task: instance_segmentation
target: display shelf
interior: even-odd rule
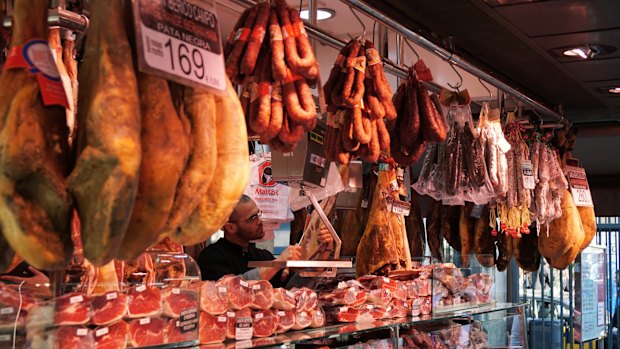
[[[377,331],[393,331],[397,329],[417,325],[426,324],[443,320],[448,320],[460,317],[469,316],[474,316],[503,311],[509,311],[523,306],[526,304],[506,303],[498,303],[495,305],[483,306],[453,312],[387,320],[383,320],[364,323],[336,324],[331,325],[320,328],[301,330],[266,338],[255,338],[251,340],[241,341],[230,340],[221,345],[202,346],[201,348],[224,348],[228,349],[249,348],[291,347],[297,345],[323,340],[338,339],[345,336],[360,336],[366,333]]]

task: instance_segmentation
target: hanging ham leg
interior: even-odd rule
[[[79,153],[75,168],[69,179],[70,188],[75,199],[82,225],[82,236],[85,257],[98,266],[106,264],[116,256],[125,234],[133,207],[138,183],[138,175],[141,158],[140,127],[140,112],[136,76],[133,69],[131,52],[124,23],[123,0],[91,0],[92,17],[85,49],[84,63],[81,68],[79,77],[81,88],[79,99],[77,148]]]
[[[34,267],[47,270],[64,269],[72,256],[70,229],[71,206],[65,179],[68,172],[68,133],[64,108],[44,106],[40,94],[40,90],[36,77],[22,68],[1,71],[0,80],[0,159],[0,222],[4,236],[13,250]],[[20,46],[30,39],[47,37],[47,0],[18,0],[14,2],[12,47]]]

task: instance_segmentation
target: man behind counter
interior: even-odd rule
[[[251,269],[247,265],[249,261],[259,261],[276,260],[281,261],[301,259],[301,246],[288,246],[277,259],[268,250],[258,249],[252,241],[259,240],[264,237],[263,222],[260,218],[261,214],[256,204],[250,197],[243,195],[226,223],[222,228],[225,237],[203,249],[198,258],[203,280],[216,280],[227,274],[240,275],[247,280],[269,280],[274,287],[282,287],[286,285],[287,278],[282,275],[282,269],[271,267],[263,267]],[[319,234],[319,240],[321,244],[319,259],[327,258],[333,248],[333,239],[329,232],[326,228],[322,228]]]

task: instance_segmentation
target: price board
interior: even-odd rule
[[[586,174],[584,169],[580,167],[572,166],[564,166],[564,171],[568,181],[572,196],[576,206],[593,207],[593,202]]]
[[[215,92],[223,92],[226,88],[226,80],[225,69],[219,24],[214,3],[206,0],[163,0],[159,1],[133,0],[134,18],[139,67],[140,71],[160,76],[184,85],[207,88]]]

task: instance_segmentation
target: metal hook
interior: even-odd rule
[[[403,39],[406,45],[412,50],[418,61],[420,60],[420,56],[419,55],[415,49],[412,45],[407,39],[406,37],[403,37]]]
[[[492,93],[488,87],[484,84],[480,77],[478,79],[480,83],[483,87],[489,94],[489,100],[493,100]]]
[[[355,17],[358,21],[362,27],[363,29],[362,38],[365,38],[366,32],[366,27],[362,20],[361,19],[355,11],[352,6],[349,6],[349,8],[351,12]]]
[[[459,78],[459,82],[457,84],[453,85],[449,83],[447,83],[449,87],[450,87],[455,90],[458,91],[460,87],[461,87],[463,83],[463,79],[462,77],[453,64],[454,63],[449,62],[451,68],[452,68]]]

